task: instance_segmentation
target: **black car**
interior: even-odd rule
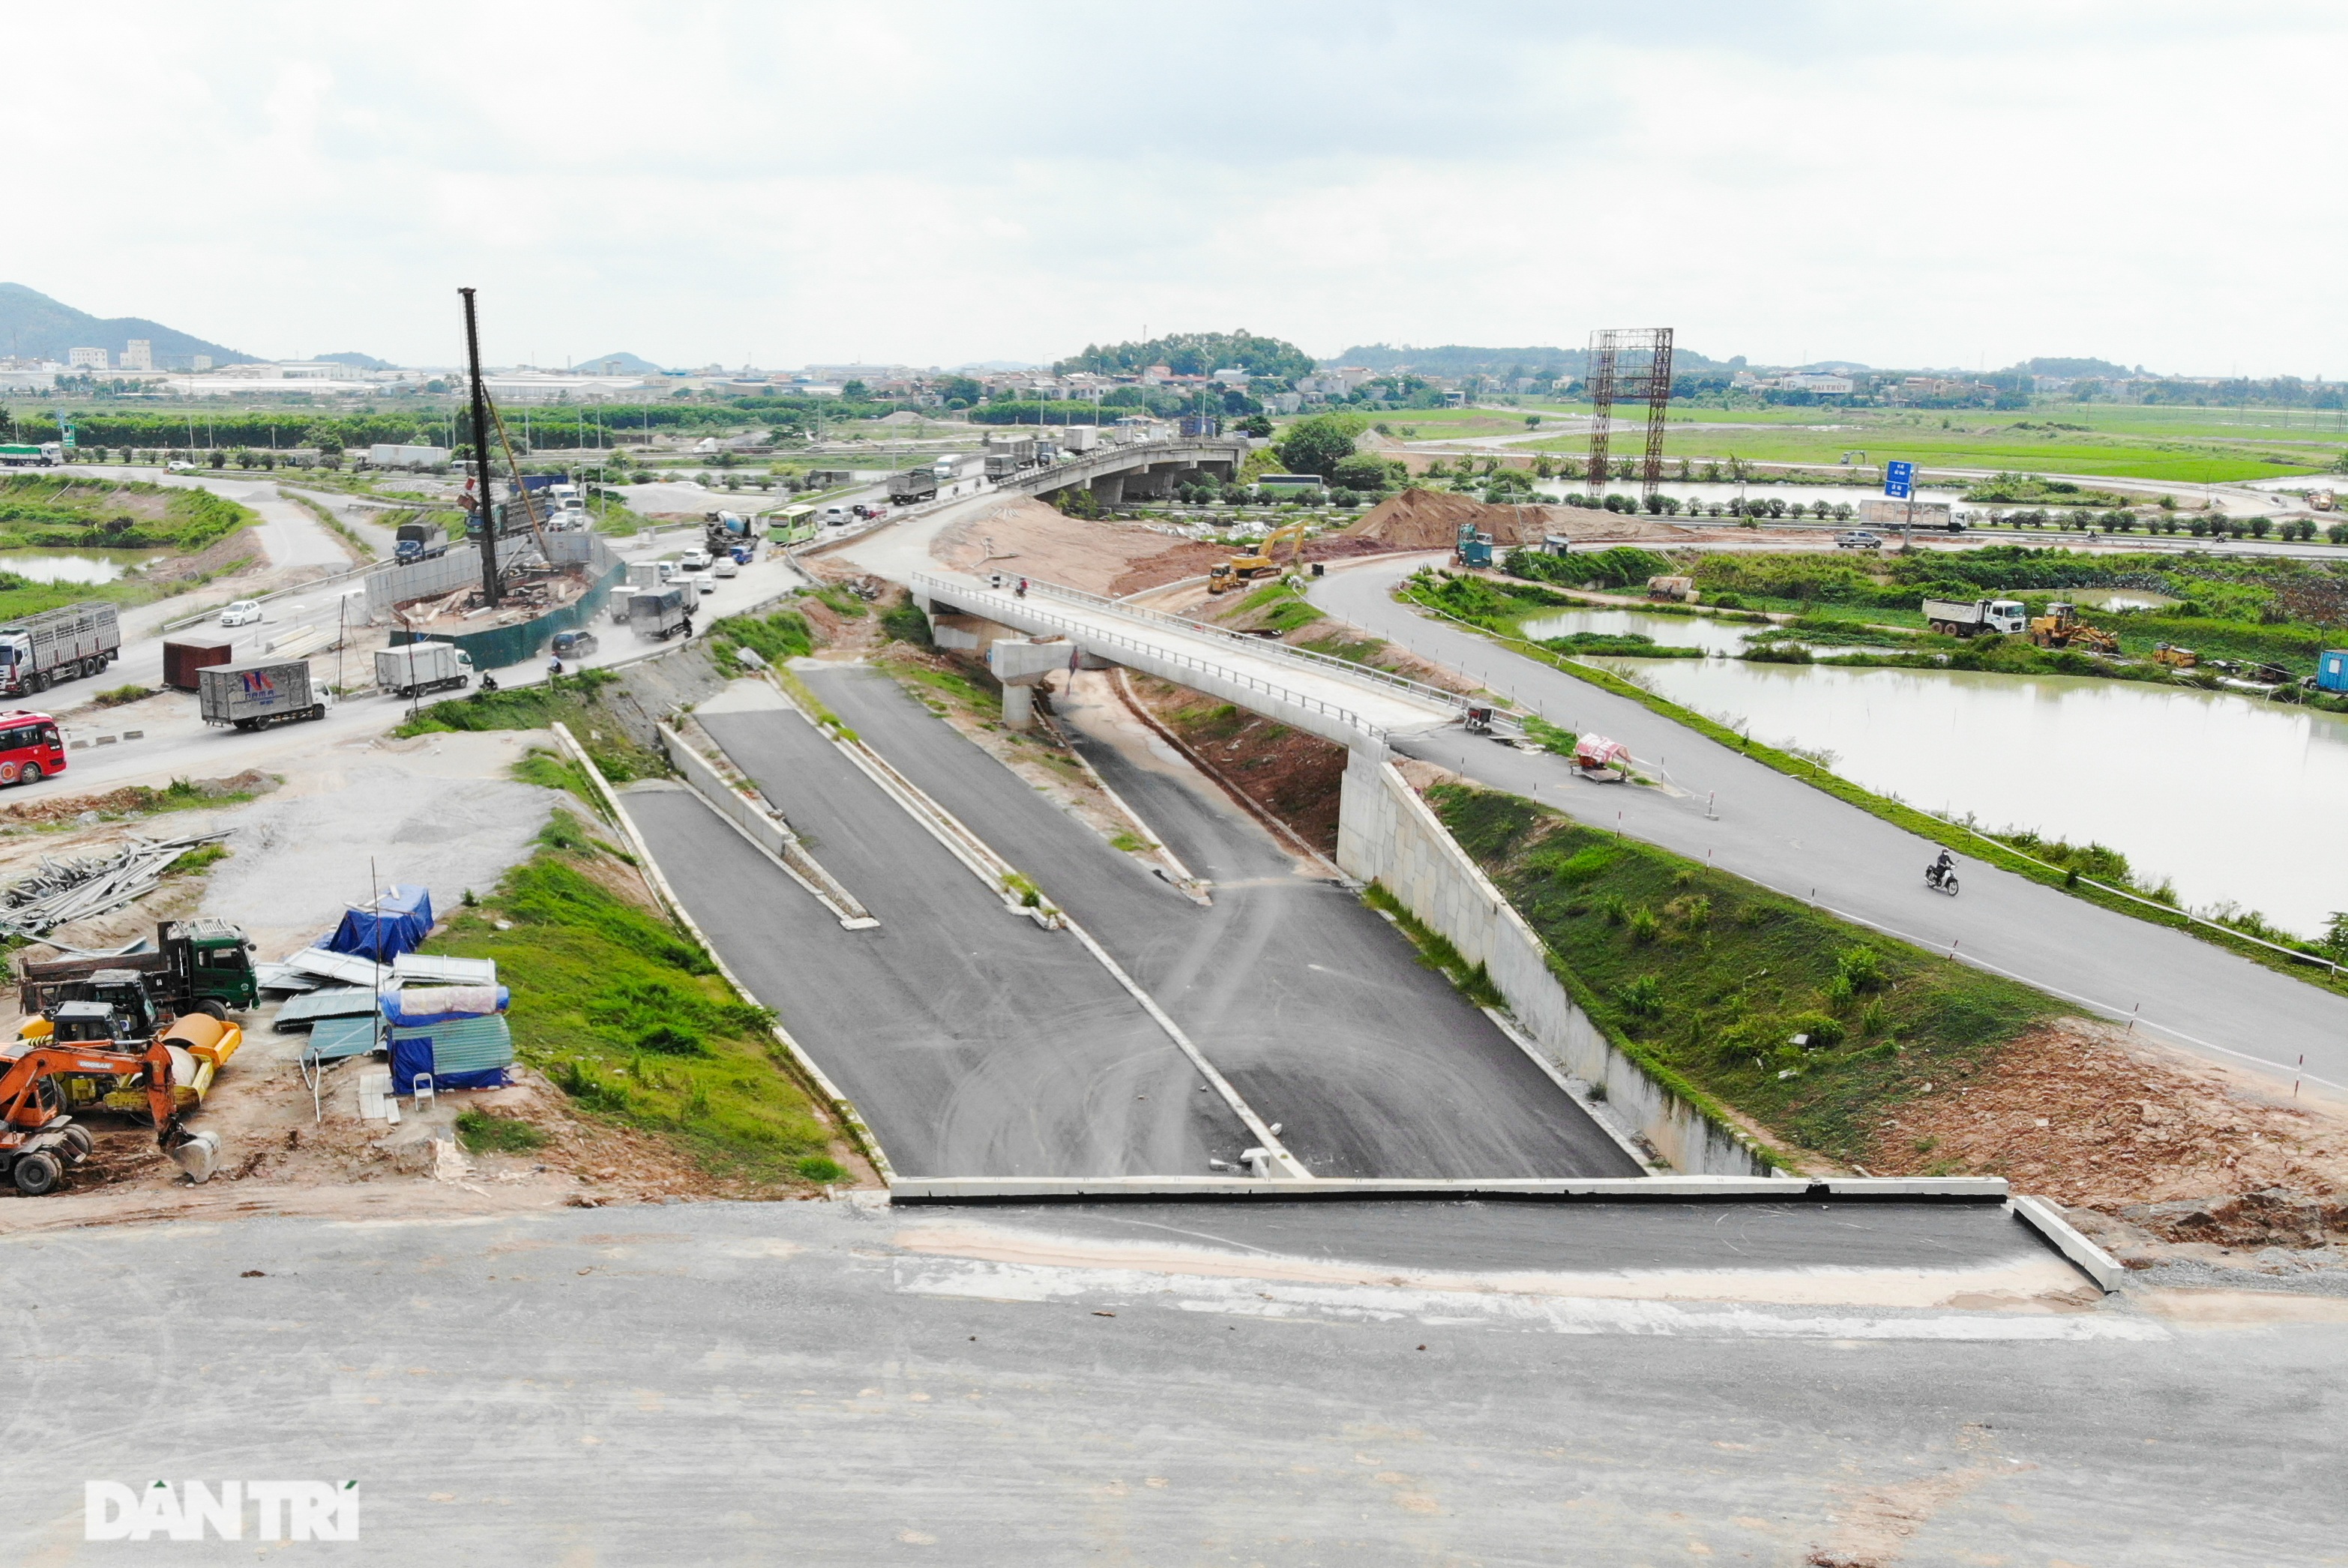
[[[555,633],[549,650],[552,658],[567,661],[580,659],[593,655],[599,649],[598,640],[592,632],[574,630]]]

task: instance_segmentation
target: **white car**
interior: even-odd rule
[[[713,576],[726,579],[738,576],[739,567],[734,557],[728,554],[717,558],[713,566]]]
[[[679,569],[685,571],[704,571],[709,569],[713,563],[713,558],[707,550],[700,548],[691,548],[683,552],[678,560]]]
[[[233,627],[261,623],[264,619],[263,608],[256,600],[237,600],[225,606],[219,618],[219,624],[224,627]]]

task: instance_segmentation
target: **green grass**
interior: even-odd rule
[[[215,843],[197,846],[180,855],[166,867],[165,876],[200,874],[232,854],[225,845]]]
[[[670,771],[664,756],[635,743],[602,703],[602,692],[620,680],[606,670],[588,670],[529,687],[471,692],[467,696],[430,704],[392,732],[403,738],[438,733],[546,729],[558,721],[565,723],[607,780],[616,784],[639,778],[664,776]]]
[[[545,1132],[524,1119],[468,1108],[457,1118],[456,1130],[460,1145],[468,1153],[527,1153],[544,1146],[549,1140]]]
[[[1505,1001],[1482,962],[1470,966],[1453,944],[1416,917],[1385,886],[1374,883],[1365,892],[1365,901],[1391,918],[1418,949],[1420,965],[1446,975],[1472,1004],[1480,1007],[1502,1008]]]
[[[1511,650],[1645,707],[1752,759],[1928,840],[1960,850],[1976,859],[2047,885],[2061,886],[2085,901],[2152,923],[2179,929],[2308,983],[2348,993],[2348,974],[2321,968],[2190,920],[2183,912],[2146,904],[2066,876],[2065,871],[2038,864],[1982,835],[1867,790],[1809,758],[1761,743],[1601,668],[1534,645],[1503,632]],[[1406,601],[1440,611],[1444,607],[1417,582],[1406,582],[1397,593]],[[1489,635],[1493,629],[1453,613],[1452,618]]]
[[[2066,1010],[2054,997],[1858,927],[1699,863],[1581,825],[1528,800],[1462,786],[1437,786],[1428,802],[1548,945],[1584,1009],[1634,1058],[1710,1099],[1747,1114],[1794,1143],[1845,1161],[1861,1154],[1883,1113],[1925,1088],[1994,1073],[2001,1049],[2033,1025]]]
[[[764,1012],[735,994],[700,947],[656,915],[615,895],[587,873],[587,865],[608,854],[563,813],[536,854],[509,873],[477,906],[458,908],[428,948],[450,956],[495,958],[513,997],[509,1017],[520,1058],[564,1090],[585,1113],[672,1137],[717,1173],[777,1185],[803,1181],[798,1162],[824,1154],[830,1143]]]
[[[156,690],[134,682],[97,692],[92,700],[95,706],[105,708],[128,704],[156,694]]]
[[[792,610],[777,610],[762,618],[746,615],[726,617],[710,624],[705,643],[711,660],[722,674],[747,673],[750,668],[736,657],[738,649],[749,648],[771,665],[810,654],[817,644],[814,633],[805,617]]]

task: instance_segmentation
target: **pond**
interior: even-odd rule
[[[1834,770],[1870,789],[1945,816],[1972,815],[1986,829],[2024,828],[2078,844],[2093,839],[2125,853],[2137,876],[2171,879],[2181,901],[2199,907],[2230,900],[2302,935],[2319,935],[2332,912],[2348,907],[2348,717],[2213,693],[2091,679],[1771,665],[1721,659],[1606,661],[1670,699],[1725,722],[1747,723],[1756,740],[1834,753]]]
[[[132,569],[168,557],[170,552],[149,549],[0,549],[0,569],[37,582],[98,584],[117,580]]]
[[[1708,617],[1663,615],[1632,610],[1591,610],[1559,612],[1527,618],[1519,626],[1520,635],[1532,641],[1586,633],[1619,636],[1629,634],[1643,635],[1661,645],[1701,648],[1708,651],[1733,654],[1742,651],[1747,632],[1760,629],[1757,623],[1723,622]]]
[[[2082,608],[2111,611],[2165,609],[2182,602],[2178,598],[2152,590],[2127,588],[2049,590],[2050,598],[2064,599]]]

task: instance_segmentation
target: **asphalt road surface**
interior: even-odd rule
[[[1539,800],[1594,825],[1615,827],[1916,943],[2021,979],[2106,1017],[2125,1020],[2140,1008],[2139,1027],[2219,1061],[2254,1063],[2289,1079],[2303,1052],[2309,1080],[2348,1090],[2348,999],[2252,963],[2190,936],[2114,912],[1966,858],[1959,899],[1925,888],[1921,873],[1939,846],[1747,758],[1643,707],[1393,601],[1391,588],[1415,563],[1383,562],[1330,574],[1310,594],[1323,609],[1415,652],[1514,694],[1554,723],[1577,733],[1598,732],[1625,743],[1641,761],[1663,764],[1683,794],[1583,782],[1558,756],[1526,753],[1457,732],[1403,743],[1397,749],[1459,770],[1479,783]],[[1706,799],[1716,794],[1718,821],[1706,819]]]
[[[1455,1208],[1354,1213],[1344,1222],[1373,1243],[1433,1226],[1437,1237],[1375,1246],[1378,1273],[1330,1277],[1324,1245],[1295,1258],[1198,1207],[1174,1215],[1196,1254],[1187,1271],[1023,1262],[944,1235],[958,1225],[1035,1251],[1097,1240],[1097,1218],[1008,1219],[804,1203],[550,1211],[464,1221],[262,1219],[17,1234],[0,1240],[13,1279],[39,1282],[0,1317],[0,1350],[13,1372],[0,1492],[0,1555],[13,1563],[253,1563],[257,1540],[84,1544],[84,1482],[286,1478],[360,1483],[360,1540],[302,1549],[336,1561],[559,1568],[632,1563],[1263,1563],[1313,1565],[1877,1562],[2211,1566],[2336,1561],[2343,1525],[2348,1333],[2336,1302],[2278,1296],[2028,1310],[1988,1301],[1916,1307],[1770,1304],[1770,1291],[1962,1290],[1982,1249],[1910,1267],[1837,1268],[1786,1225],[1772,1264],[1711,1246],[1713,1299],[1690,1299],[1684,1275],[1523,1270],[1540,1238],[1517,1234],[1482,1261],[1507,1272],[1474,1291],[1429,1287],[1418,1248],[1441,1245],[1449,1266],[1480,1259],[1443,1237],[1476,1228]],[[1555,1269],[1621,1255],[1620,1231],[1704,1234],[1644,1209],[1536,1210]]]
[[[847,667],[802,671],[810,686],[863,738],[1071,913],[1170,1014],[1296,1156],[1318,1176],[1638,1175],[1640,1167],[1445,978],[1418,965],[1409,941],[1337,883],[1306,875],[1236,807],[1131,767],[1112,748],[1093,744],[1086,753],[1194,872],[1216,883],[1212,907],[1201,908],[963,738],[877,670]]]
[[[1066,932],[1046,931],[1016,915],[794,712],[704,713],[704,726],[785,812],[815,856],[881,921],[878,929],[851,931],[689,792],[631,791],[627,804],[670,882],[727,961],[857,1106],[902,1174],[1210,1174],[1210,1157],[1234,1163],[1253,1140],[1137,1001]]]

